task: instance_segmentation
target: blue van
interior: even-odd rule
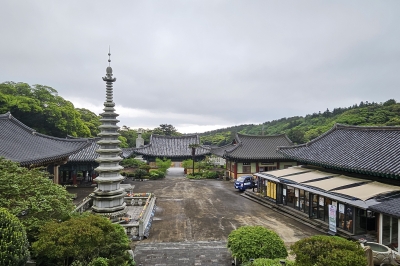
[[[238,179],[234,182],[234,186],[236,190],[237,189],[241,191],[245,191],[247,189],[251,189],[256,186],[255,181],[254,183],[253,176],[251,175],[244,175],[246,176],[241,176],[237,178]]]

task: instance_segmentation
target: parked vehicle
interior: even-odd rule
[[[238,177],[234,184],[235,189],[237,189],[241,191],[245,191],[247,189],[251,189],[257,186],[253,179],[253,176],[249,175],[245,175],[247,176],[242,176]]]

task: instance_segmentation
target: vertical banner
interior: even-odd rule
[[[337,232],[336,229],[336,206],[332,205],[329,205],[329,230],[335,233]]]

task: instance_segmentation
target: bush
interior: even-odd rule
[[[0,265],[25,265],[29,255],[28,248],[28,242],[26,232],[24,227],[16,216],[12,215],[8,210],[4,208],[0,208]]]
[[[344,266],[367,265],[367,261],[363,250],[359,243],[347,240],[343,238],[335,236],[329,236],[317,235],[297,241],[296,243],[291,246],[292,253],[296,255],[296,265],[301,266],[322,266],[326,265],[335,266]]]
[[[215,171],[207,171],[203,173],[203,176],[208,179],[215,179],[219,177],[219,173]]]
[[[19,218],[26,230],[29,242],[35,241],[39,228],[49,221],[63,221],[69,218],[72,212],[75,208],[71,200],[71,194],[63,187],[54,183],[49,177],[49,173],[43,168],[39,168],[29,169],[19,166],[19,164],[0,157],[0,207],[6,208],[10,212]]]
[[[161,179],[165,177],[165,173],[161,171],[155,170],[154,170],[149,173],[150,177],[150,179]]]
[[[286,258],[288,254],[284,243],[280,237],[273,231],[265,228],[261,226],[243,226],[231,232],[228,237],[228,241],[227,245],[231,252],[233,257],[235,257],[241,261],[245,262],[250,260],[251,258],[255,259],[260,258],[268,258],[272,259],[281,258]]]
[[[127,158],[129,159],[124,159],[120,162],[120,166],[121,165],[125,167],[131,167],[136,168],[141,166],[142,165],[146,165],[146,163],[136,159],[132,158]]]
[[[156,165],[159,171],[161,171],[165,173],[167,172],[167,169],[171,167],[171,160],[169,159],[164,158],[163,160],[162,160],[158,158],[156,158]]]
[[[111,221],[101,216],[86,213],[86,214],[74,216],[69,220],[61,223],[52,221],[48,223],[41,228],[38,241],[32,243],[32,248],[37,257],[37,265],[54,265],[51,263],[64,263],[61,265],[68,265],[74,261],[77,261],[84,265],[88,265],[88,263],[99,257],[106,258],[109,266],[132,265],[133,263],[131,256],[125,251],[129,249],[129,240],[122,225],[110,223]],[[96,261],[100,263],[101,259]]]
[[[245,264],[247,266],[280,266],[283,265],[279,262],[282,260],[286,262],[286,266],[295,266],[294,261],[291,261],[283,259],[271,259],[260,258],[256,259],[252,262]]]
[[[146,170],[141,169],[137,169],[133,172],[135,173],[133,174],[135,179],[143,179],[145,175],[146,177],[148,174]]]

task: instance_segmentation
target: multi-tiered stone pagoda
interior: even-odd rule
[[[106,76],[102,78],[106,83],[106,100],[104,103],[104,111],[101,115],[101,120],[102,125],[99,127],[101,131],[98,135],[101,139],[97,143],[101,146],[97,151],[99,157],[95,160],[100,164],[95,170],[100,174],[94,181],[98,184],[98,188],[94,191],[93,200],[92,212],[108,217],[112,220],[116,220],[120,217],[125,215],[127,211],[126,203],[123,201],[126,194],[125,190],[119,185],[124,178],[124,177],[120,175],[120,170],[124,168],[118,164],[123,159],[120,157],[121,151],[119,145],[120,141],[118,139],[119,133],[117,132],[119,128],[116,124],[120,121],[115,118],[119,115],[115,113],[113,98],[113,84],[116,80],[112,73],[112,69],[109,64],[106,70]],[[108,61],[111,62],[110,58]]]

